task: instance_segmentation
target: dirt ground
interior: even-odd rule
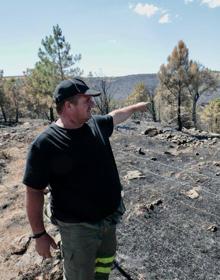
[[[220,280],[220,183],[220,136],[194,130],[185,130],[181,132],[157,124],[144,121],[129,121],[115,129],[111,142],[124,189],[124,199],[127,210],[118,228],[118,247],[117,260],[122,268],[135,280]],[[34,138],[48,124],[41,121],[28,121],[15,127],[0,127],[0,260],[1,280],[41,280],[45,279],[56,280],[62,279],[61,258],[59,250],[55,251],[53,259],[45,262],[34,252],[34,243],[29,238],[30,231],[25,212],[24,187],[21,182],[27,150],[28,146]],[[48,230],[59,242],[59,235],[57,229],[46,221]],[[125,279],[118,270],[114,268],[110,280],[120,280]]]

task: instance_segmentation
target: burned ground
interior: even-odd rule
[[[120,262],[135,279],[220,279],[220,272],[219,268],[220,260],[220,235],[218,228],[220,220],[219,216],[220,210],[219,200],[220,196],[219,187],[220,164],[219,145],[219,139],[193,131],[175,132],[168,129],[156,129],[160,133],[153,137],[149,137],[143,133],[144,128],[141,124],[138,130],[130,130],[122,127],[118,133],[116,131],[113,146],[118,164],[124,188],[127,211],[119,228],[119,247],[118,258]],[[137,171],[136,175],[130,171]]]
[[[118,247],[117,260],[122,268],[135,280],[181,280],[185,279],[194,280],[213,280],[220,279],[220,206],[219,202],[220,196],[219,186],[220,178],[220,141],[219,136],[193,130],[186,130],[178,132],[170,128],[143,121],[137,123],[129,121],[125,124],[117,127],[111,141],[124,190],[124,199],[127,210],[118,228]],[[61,279],[60,251],[54,252],[55,256],[52,261],[44,261],[34,253],[34,243],[28,239],[30,230],[26,218],[24,208],[24,187],[20,184],[23,169],[27,146],[43,127],[37,122],[33,124],[28,123],[12,128],[1,128],[0,165],[1,187],[0,206],[1,212],[0,237],[1,241],[0,250],[0,268],[3,280],[16,279],[22,280],[27,279]],[[116,280],[125,279],[115,268],[110,278]],[[59,236],[55,227],[48,224],[48,229],[58,240]]]

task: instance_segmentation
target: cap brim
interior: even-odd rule
[[[101,92],[93,89],[89,89],[83,94],[96,97],[97,96],[101,95]]]

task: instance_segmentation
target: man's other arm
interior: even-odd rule
[[[113,122],[114,126],[123,122],[129,118],[134,112],[143,112],[150,108],[150,102],[140,102],[129,106],[118,109],[115,110],[109,113],[113,118]]]
[[[27,186],[26,191],[26,208],[27,214],[32,230],[34,234],[42,232],[45,230],[43,219],[44,194],[44,190],[38,190]],[[50,246],[52,246],[56,250],[57,246],[53,238],[46,233],[39,238],[35,239],[36,243],[35,245],[37,251],[39,255],[45,258],[47,258],[51,257]]]

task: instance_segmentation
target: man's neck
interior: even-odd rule
[[[70,129],[76,129],[82,127],[84,123],[80,123],[76,121],[74,121],[60,117],[56,122],[56,126],[57,125],[60,127]]]

